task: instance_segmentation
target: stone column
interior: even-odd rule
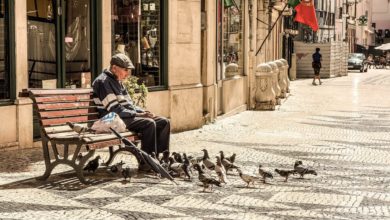
[[[256,69],[256,75],[255,73],[256,81],[256,86],[255,99],[256,103],[255,108],[257,110],[275,110],[276,101],[275,98],[275,93],[273,87],[273,72],[271,67],[267,64],[263,63],[264,64],[259,64]]]
[[[289,90],[290,84],[290,82],[288,74],[288,70],[289,66],[287,60],[283,59],[281,59],[279,60],[283,63],[284,67],[284,75],[286,82],[287,86],[286,84],[286,92],[289,93],[290,93],[290,88]]]
[[[279,60],[275,60],[277,61],[273,61],[277,64],[279,70],[278,83],[281,90],[281,98],[286,98],[287,88],[287,84],[286,80],[285,69],[284,64]]]
[[[281,98],[281,90],[278,81],[279,81],[278,76],[279,78],[279,70],[275,62],[272,62],[274,61],[266,63],[271,67],[273,72],[272,77],[273,75],[273,80],[272,82],[275,93],[276,105],[280,105],[281,103],[280,96]]]

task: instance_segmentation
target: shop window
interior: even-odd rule
[[[28,21],[27,25],[28,37],[28,70],[29,88],[38,88],[45,87],[45,84],[55,84],[47,87],[56,87],[57,72],[56,65],[56,33],[55,22],[53,12],[53,4],[52,0],[27,0],[27,13]]]
[[[2,101],[10,99],[10,76],[9,65],[7,65],[8,57],[9,53],[7,52],[8,48],[8,43],[7,45],[8,37],[8,25],[6,9],[6,1],[0,1],[0,100]]]
[[[238,66],[237,74],[243,74],[243,57],[244,53],[243,36],[244,0],[218,0],[217,3],[218,10],[217,17],[217,57],[218,63],[217,68],[218,78],[219,80],[230,76],[226,74],[226,68],[229,66]]]
[[[149,87],[164,85],[164,72],[161,64],[162,62],[162,32],[161,32],[163,0],[112,0],[112,31],[113,53],[124,53],[130,57],[136,69],[131,73],[136,76]]]

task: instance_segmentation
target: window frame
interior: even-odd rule
[[[5,10],[4,17],[4,23],[5,21],[4,27],[7,31],[4,41],[5,49],[5,54],[9,54],[5,58],[4,63],[5,61],[6,72],[8,73],[9,79],[8,81],[10,98],[4,99],[0,99],[0,106],[13,105],[16,98],[16,92],[15,59],[15,41],[9,39],[15,39],[15,14],[14,10],[15,6],[14,1],[4,1],[4,6]]]

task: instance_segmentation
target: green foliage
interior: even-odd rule
[[[124,80],[123,83],[124,86],[128,92],[131,99],[133,100],[134,104],[143,108],[146,108],[146,101],[148,93],[148,89],[145,85],[144,83],[140,84],[138,84],[138,78],[134,76],[131,76]]]

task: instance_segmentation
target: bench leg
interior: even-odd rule
[[[48,145],[48,140],[44,139],[42,140],[43,154],[45,165],[45,171],[43,175],[39,177],[35,178],[40,181],[45,181],[50,175],[54,167],[50,160],[50,155]]]
[[[46,170],[42,176],[35,178],[38,180],[43,181],[47,180],[53,170],[57,165],[62,164],[68,165],[72,167],[75,171],[77,176],[81,183],[86,184],[91,183],[85,179],[84,174],[84,167],[87,162],[94,154],[96,150],[90,150],[87,154],[83,156],[81,160],[77,163],[76,159],[82,145],[83,144],[78,144],[73,156],[69,160],[68,157],[69,144],[65,143],[63,147],[64,147],[64,157],[60,158],[58,155],[57,147],[55,143],[50,143],[53,149],[53,153],[55,154],[53,163],[51,162],[49,149],[47,140],[42,141],[43,150],[43,154],[45,162]]]
[[[81,183],[85,184],[89,184],[90,183],[89,181],[85,179],[84,174],[84,169],[83,171],[86,162],[95,154],[95,150],[89,150],[87,154],[83,156],[81,160],[80,160],[78,164],[76,164],[74,160],[70,161],[72,165],[71,165],[74,169],[78,178],[79,179]],[[76,154],[78,154],[77,150],[75,153]],[[76,156],[78,155],[74,155],[74,157]]]

